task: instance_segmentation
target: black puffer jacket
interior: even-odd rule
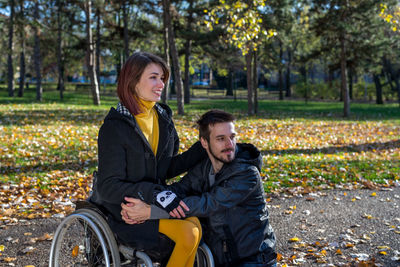
[[[179,139],[172,118],[172,110],[166,105],[156,103],[155,108],[158,114],[159,128],[159,142],[156,157],[149,144],[141,131],[134,118],[122,115],[112,107],[99,131],[98,142],[98,174],[97,181],[94,185],[91,201],[103,207],[109,215],[111,228],[122,240],[131,245],[138,245],[144,248],[154,248],[158,239],[158,220],[149,221],[138,225],[129,225],[122,221],[121,214],[121,204],[126,196],[139,198],[150,204],[153,200],[154,190],[160,190],[165,184],[165,180],[185,172],[207,156],[199,141],[184,153],[177,155],[179,147]]]
[[[260,152],[252,144],[238,144],[234,161],[228,164],[224,164],[223,168],[216,174],[214,184],[210,187],[208,178],[211,166],[210,160],[204,160],[193,169],[180,181],[170,186],[171,190],[179,194],[190,209],[188,216],[195,216],[202,217],[204,221],[204,239],[212,251],[219,266],[228,265],[233,266],[242,259],[262,251],[274,258],[275,236],[269,222],[269,217],[264,196],[264,192],[260,174],[262,159]]]

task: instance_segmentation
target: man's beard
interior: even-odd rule
[[[232,157],[230,157],[230,156],[225,159],[221,157],[218,157],[213,151],[212,147],[208,141],[209,150],[210,154],[217,160],[223,163],[229,163],[233,161],[235,157],[235,156],[234,152]],[[233,152],[236,150],[232,149],[225,149],[220,152],[234,151]]]

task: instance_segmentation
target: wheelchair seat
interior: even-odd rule
[[[142,251],[125,245],[119,242],[107,223],[107,218],[104,211],[96,205],[88,201],[78,201],[74,212],[66,217],[58,227],[54,235],[50,251],[49,267],[80,266],[121,266],[144,267],[162,266],[159,262],[155,262],[150,256],[149,252]],[[196,255],[195,266],[200,267],[214,267],[214,263],[211,251],[204,242],[199,247]]]

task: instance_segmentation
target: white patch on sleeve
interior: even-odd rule
[[[157,202],[164,208],[165,208],[177,197],[176,194],[171,191],[163,191],[158,194],[157,195]]]

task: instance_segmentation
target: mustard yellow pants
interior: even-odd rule
[[[183,220],[177,219],[161,219],[159,223],[159,232],[164,234],[168,237],[175,242],[175,246],[168,262],[167,267],[193,267],[196,254],[202,235],[202,231],[200,222],[197,217],[190,217]]]

